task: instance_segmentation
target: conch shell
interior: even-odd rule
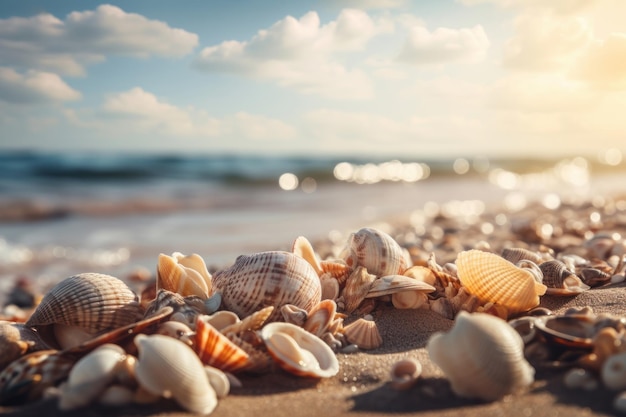
[[[448,333],[438,332],[432,335],[427,344],[427,350],[432,361],[440,367],[449,380],[453,391],[459,396],[493,401],[529,386],[534,380],[535,369],[524,358],[524,343],[516,330],[503,320],[485,313],[468,313],[462,310],[457,316],[453,327]]]
[[[156,286],[157,290],[162,289],[177,293],[183,296],[195,295],[203,299],[207,299],[211,290],[211,282],[212,278],[202,257],[197,254],[191,254],[186,256],[179,252],[175,252],[170,256],[161,253],[158,258]]]
[[[459,278],[462,284],[468,292],[478,297],[483,303],[490,302],[504,306],[510,314],[527,311],[539,305],[539,296],[545,294],[547,287],[536,280],[533,272],[517,266],[495,254],[478,250],[470,250],[459,253],[456,262]]]

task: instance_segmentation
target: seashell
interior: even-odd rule
[[[213,295],[206,299],[204,303],[205,307],[205,312],[208,314],[212,314],[217,311],[218,311],[221,305],[222,300],[221,293],[214,293]]]
[[[47,349],[25,355],[9,364],[0,374],[0,405],[9,405],[20,404],[40,399],[46,389],[57,385],[66,378],[76,360],[71,357],[62,355],[56,350]]]
[[[274,306],[268,306],[246,317],[242,320],[236,322],[220,330],[223,334],[227,335],[232,334],[239,334],[248,331],[255,331],[259,329],[263,326],[274,310]]]
[[[355,321],[345,326],[343,330],[346,340],[350,343],[356,344],[360,349],[375,349],[381,346],[383,341],[375,321],[362,318],[360,318]]]
[[[347,245],[345,249],[343,258],[348,266],[353,267],[362,266],[366,268],[368,272],[379,277],[388,275],[401,274],[410,266],[410,261],[405,251],[400,246],[391,236],[384,232],[373,228],[363,228],[358,231],[350,235]]]
[[[188,326],[193,330],[195,329],[196,320],[197,316],[206,313],[204,301],[200,297],[194,296],[188,296],[184,297],[177,293],[161,289],[158,292],[156,297],[148,306],[145,313],[145,318],[156,313],[166,307],[170,307],[174,310],[170,320],[180,321]]]
[[[203,364],[215,367],[226,372],[231,372],[239,370],[247,365],[248,355],[245,351],[241,349],[209,323],[209,316],[199,316],[196,325],[196,331],[194,343],[194,349]]]
[[[478,398],[489,401],[493,401],[527,387],[534,381],[534,369],[524,358],[524,344],[518,333],[503,320],[483,313],[469,313],[462,311],[457,315],[454,325],[448,333],[438,332],[432,335],[427,344],[427,350],[432,361],[441,368],[449,380],[454,393],[463,397]]]
[[[276,307],[267,321],[275,321],[281,318],[280,308],[287,303],[309,310],[321,300],[321,287],[319,277],[311,265],[302,258],[292,253],[279,251],[272,251],[258,253],[247,256],[239,256],[234,265],[227,269],[214,273],[213,284],[215,290],[221,292],[224,309],[234,311],[241,319],[267,306],[272,306]]]
[[[161,335],[146,335],[140,334],[135,337],[135,341],[139,354],[135,370],[137,380],[141,387],[152,394],[174,399],[181,407],[193,413],[208,414],[212,412],[218,404],[216,394],[210,383],[203,365],[198,357],[191,348],[175,339]]]
[[[188,326],[183,323],[176,321],[167,321],[160,324],[155,334],[159,334],[175,338],[189,346],[193,346],[194,333]]]
[[[195,295],[203,299],[207,299],[211,290],[211,276],[204,261],[200,255],[194,253],[186,256],[179,252],[175,252],[170,256],[161,253],[158,257],[156,287],[157,291],[163,289],[177,293],[183,296]]]
[[[475,295],[483,302],[491,302],[502,305],[511,313],[527,311],[539,304],[539,296],[546,292],[547,287],[535,280],[534,274],[523,268],[520,268],[499,256],[491,253],[474,250],[469,250],[458,254],[456,262],[461,283],[467,288],[468,292]]]
[[[320,277],[324,272],[320,262],[309,240],[302,236],[299,236],[294,242],[292,248],[292,252],[296,255],[301,257],[307,261],[313,268]]]
[[[422,371],[422,365],[418,360],[411,358],[405,358],[394,363],[391,368],[390,375],[390,383],[392,387],[397,390],[405,390],[413,386],[421,375]]]
[[[289,323],[275,322],[265,325],[261,330],[261,336],[270,354],[278,365],[285,370],[299,376],[318,378],[330,377],[336,375],[340,369],[336,356],[330,347],[318,337],[308,332],[302,328]]]
[[[582,357],[578,360],[579,365],[597,372],[599,371],[606,359],[615,354],[626,351],[626,344],[621,336],[614,327],[604,327],[595,334],[592,341],[593,345],[593,351],[589,354]]]
[[[136,294],[122,281],[112,276],[98,273],[83,273],[65,279],[52,288],[44,297],[32,315],[26,323],[27,327],[33,327],[42,335],[42,339],[51,346],[58,346],[65,348],[75,345],[94,336],[99,333],[135,322],[141,317],[143,313]],[[80,339],[72,340],[72,329],[76,329],[76,334],[80,334]],[[58,335],[71,336],[67,338],[57,339],[54,334],[56,329]]]
[[[308,317],[308,311],[304,309],[291,304],[287,304],[281,307],[281,313],[284,321],[302,327],[306,321]]]
[[[328,274],[324,274],[320,277],[321,287],[321,300],[336,300],[340,295],[340,288],[339,281],[335,278]]]
[[[234,312],[226,310],[222,310],[213,314],[205,316],[204,319],[216,329],[221,332],[225,328],[238,323],[241,321],[237,315]]]
[[[540,264],[539,267],[543,275],[543,284],[547,286],[546,294],[568,296],[579,294],[589,289],[590,287],[582,282],[581,279],[568,269],[565,264],[557,260],[552,260]]]
[[[578,274],[580,277],[583,283],[591,287],[596,287],[610,282],[611,278],[611,274],[597,268],[587,267],[583,267],[578,270]]]
[[[9,363],[28,353],[48,348],[39,336],[37,332],[21,323],[6,322],[0,322],[0,353],[0,370],[4,369]]]
[[[417,309],[428,304],[428,297],[425,292],[417,290],[419,291],[405,291],[399,292],[392,294],[391,299],[393,306],[398,309]]]
[[[346,280],[352,271],[353,268],[347,265],[344,261],[340,260],[324,260],[320,262],[323,273],[320,277],[324,275],[328,274],[337,280],[340,286],[344,284]]]
[[[69,374],[67,382],[62,386],[61,395],[59,402],[59,408],[64,411],[79,408],[89,404],[102,394],[106,387],[114,381],[116,374],[126,359],[126,353],[122,348],[117,345],[111,344],[104,344],[79,360],[72,368]]]
[[[404,271],[403,275],[407,276],[416,280],[421,281],[432,286],[434,286],[437,280],[437,278],[434,273],[430,268],[423,266],[416,265],[411,267]]]
[[[362,302],[366,297],[370,290],[371,284],[375,281],[376,277],[375,275],[369,273],[365,267],[357,266],[347,279],[342,295],[344,302],[344,311],[349,314],[353,312]]]
[[[607,258],[618,241],[613,235],[601,233],[602,234],[597,234],[592,237],[584,242],[583,243],[583,247],[587,250],[587,254],[588,258],[605,259]]]
[[[302,327],[311,333],[319,337],[326,333],[329,327],[335,318],[337,307],[336,303],[332,300],[323,300],[315,306],[309,311],[307,319]]]
[[[379,278],[373,281],[365,298],[379,297],[385,295],[397,293],[405,291],[420,291],[425,293],[429,293],[435,291],[435,287],[426,283],[426,282],[414,279],[404,275],[387,275]]]
[[[216,394],[218,398],[223,398],[227,396],[230,390],[230,381],[227,375],[221,370],[217,368],[208,365],[204,367],[204,368],[210,383]]]
[[[626,352],[617,354],[613,355],[606,359],[601,369],[601,378],[604,385],[606,387],[613,390],[626,390]]]
[[[130,404],[134,401],[135,396],[135,392],[131,388],[118,384],[113,384],[105,388],[98,398],[98,403],[106,406],[113,407],[119,407],[124,406]]]
[[[567,347],[568,349],[589,350],[593,349],[593,337],[596,332],[595,317],[584,314],[566,314],[568,315],[550,316],[544,316],[536,317],[534,321],[534,326],[546,341],[552,344]]]
[[[504,248],[501,253],[501,257],[514,264],[516,264],[522,260],[529,260],[538,265],[543,262],[543,258],[538,254],[530,250],[523,248],[517,248]]]

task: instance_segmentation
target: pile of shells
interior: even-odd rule
[[[210,273],[201,255],[176,253],[158,256],[155,285],[137,295],[119,278],[97,273],[81,273],[61,281],[45,295],[24,322],[0,322],[0,404],[19,404],[54,395],[63,411],[83,407],[97,401],[112,405],[149,402],[168,397],[190,412],[208,414],[214,410],[220,397],[227,395],[232,384],[240,384],[236,374],[284,371],[301,377],[322,378],[335,376],[339,371],[336,353],[379,348],[384,342],[371,313],[382,303],[398,309],[429,309],[456,322],[449,334],[434,334],[427,346],[431,359],[443,369],[457,395],[493,400],[527,387],[533,381],[536,362],[575,365],[587,372],[599,372],[606,387],[626,390],[626,362],[615,365],[624,355],[624,319],[584,314],[540,317],[532,314],[544,295],[575,296],[594,287],[624,280],[624,241],[614,236],[595,235],[585,241],[586,256],[540,247],[534,250],[510,245],[497,254],[485,243],[459,249],[453,262],[438,263],[435,252],[404,245],[380,229],[364,228],[352,233],[339,251],[320,256],[305,237],[296,238],[291,251],[271,251],[239,256],[232,266]],[[421,365],[408,359],[392,366],[392,386],[406,390],[420,375]],[[457,373],[471,362],[482,374]]]

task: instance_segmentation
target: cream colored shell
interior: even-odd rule
[[[211,290],[211,276],[202,257],[197,254],[191,254],[186,256],[179,252],[175,252],[170,256],[161,253],[158,258],[157,269],[157,290],[162,289],[177,293],[183,296],[194,295],[206,300]]]
[[[493,401],[529,386],[534,380],[534,369],[524,358],[524,344],[519,334],[505,320],[483,313],[468,313],[462,310],[457,316],[453,327],[448,333],[438,332],[432,335],[427,344],[427,350],[432,361],[441,368],[451,384],[452,390],[459,396]]]
[[[399,244],[388,234],[380,230],[372,228],[363,228],[358,231],[350,235],[344,254],[344,259],[347,265],[352,267],[361,266],[367,268],[368,272],[379,277],[387,275],[401,274],[411,265],[405,252]]]
[[[545,294],[547,287],[535,280],[533,273],[523,268],[518,267],[496,254],[475,250],[470,250],[459,253],[456,261],[459,279],[468,292],[476,296],[483,302],[490,302],[505,306],[510,313],[527,311],[538,305],[540,301],[539,296]]]
[[[365,318],[360,318],[355,321],[345,326],[343,330],[346,340],[350,343],[355,344],[362,349],[375,349],[381,346],[383,342],[382,336],[381,336],[377,325],[373,320],[369,320]]]

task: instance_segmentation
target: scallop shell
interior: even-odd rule
[[[546,294],[568,296],[577,295],[591,288],[582,282],[582,280],[571,271],[567,269],[566,265],[562,262],[557,260],[552,260],[540,264],[539,267],[543,275],[543,284],[547,286]]]
[[[234,312],[241,318],[245,317],[267,306],[272,306],[276,307],[267,321],[275,321],[281,318],[280,308],[287,303],[309,310],[321,300],[321,287],[319,277],[311,265],[301,257],[289,252],[275,251],[257,253],[247,256],[239,256],[234,265],[227,269],[215,273],[213,280],[214,289],[222,293],[222,302],[225,308]]]
[[[26,323],[27,326],[36,328],[47,343],[54,346],[59,345],[63,348],[69,347],[63,340],[57,340],[49,334],[50,328],[56,325],[75,327],[85,332],[85,340],[101,332],[130,324],[138,320],[143,313],[136,294],[122,281],[112,276],[98,273],[83,273],[65,279],[52,288],[44,297],[32,315]],[[77,343],[73,340],[69,345]]]
[[[191,254],[186,256],[179,252],[175,252],[170,256],[161,253],[158,257],[156,286],[157,290],[162,289],[177,293],[183,296],[194,295],[204,299],[208,298],[211,288],[211,276],[202,257],[197,254]]]
[[[247,365],[248,358],[248,354],[236,345],[223,334],[213,327],[209,322],[209,316],[199,316],[196,325],[196,332],[194,344],[194,349],[203,364],[215,367],[226,372],[231,372],[239,370]]]
[[[327,330],[335,318],[337,307],[336,303],[331,300],[323,300],[312,308],[308,315],[307,319],[303,325],[303,328],[316,336],[321,337]]]
[[[261,331],[261,336],[269,352],[280,367],[289,372],[299,376],[319,378],[335,376],[339,371],[338,361],[334,353],[328,345],[318,337],[308,332],[302,328],[289,323],[274,322],[265,325]]]
[[[140,334],[135,337],[135,343],[139,352],[138,362],[135,368],[136,378],[141,387],[152,394],[174,399],[181,406],[192,413],[205,414],[211,413],[217,405],[217,399],[215,391],[211,386],[202,362],[191,348],[175,339],[161,335],[146,335]]]
[[[460,281],[469,293],[476,295],[483,302],[491,302],[505,306],[510,313],[527,311],[539,304],[539,296],[546,292],[547,287],[536,281],[532,272],[516,266],[499,256],[491,253],[474,250],[470,250],[459,253],[456,262]]]
[[[397,390],[405,390],[413,386],[421,375],[422,371],[422,365],[418,360],[411,358],[406,358],[398,361],[393,364],[390,371],[390,385]]]
[[[432,361],[441,368],[449,380],[453,391],[459,396],[482,399],[492,401],[527,387],[534,381],[534,369],[524,358],[524,344],[519,334],[503,320],[483,313],[469,313],[460,311],[451,330],[447,333],[439,332],[432,335],[427,344],[427,350]]]
[[[355,344],[362,349],[375,349],[381,346],[383,341],[375,321],[362,318],[360,318],[355,321],[345,326],[343,330],[346,340],[350,343]]]
[[[391,236],[384,232],[373,228],[363,228],[358,231],[350,235],[345,251],[344,259],[347,265],[352,267],[361,266],[365,267],[369,273],[373,274],[379,277],[388,275],[401,274],[409,267],[410,262],[406,253],[400,246]]]
[[[357,266],[347,279],[342,295],[345,304],[344,307],[345,312],[349,314],[357,308],[366,297],[370,290],[371,284],[375,281],[376,277],[375,275],[369,273],[365,267]]]

